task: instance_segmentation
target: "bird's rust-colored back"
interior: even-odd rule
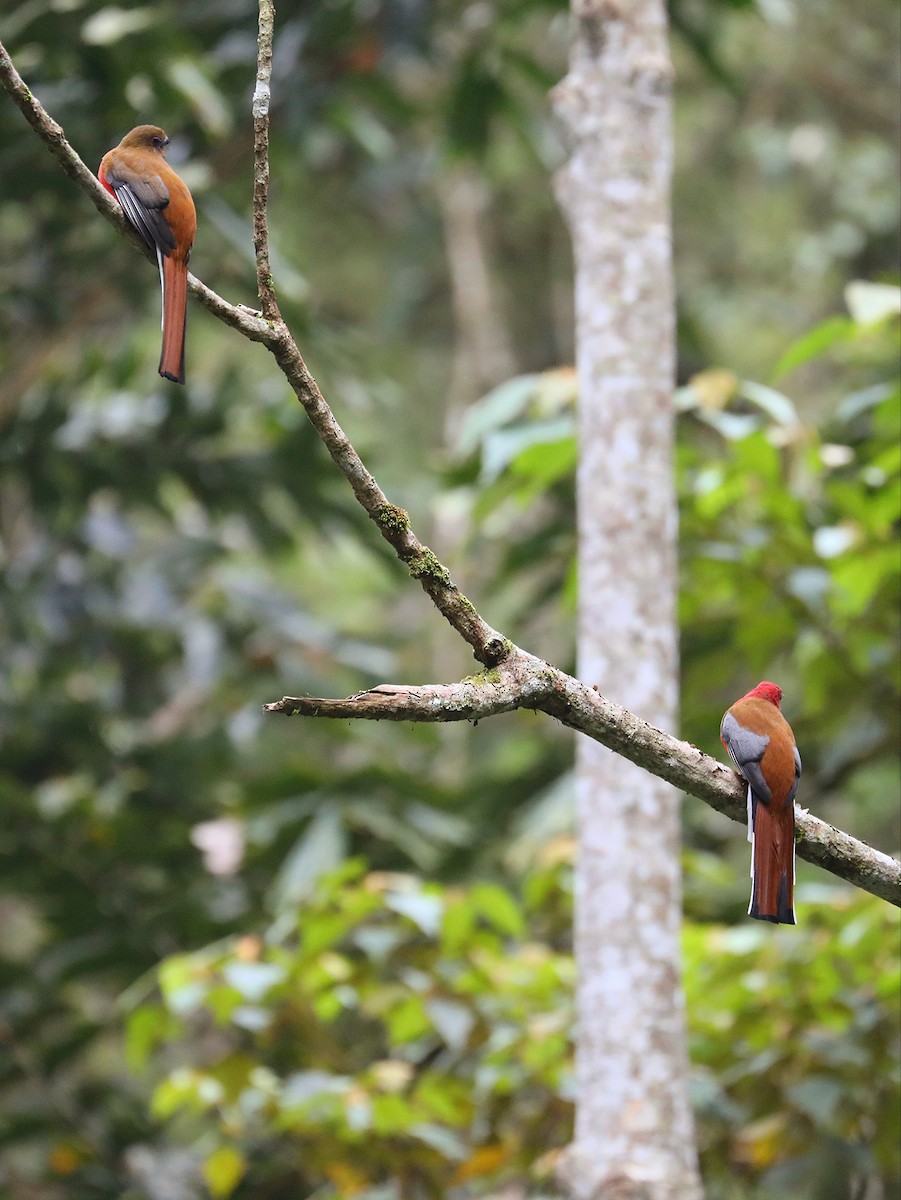
[[[793,900],[794,872],[794,798],[801,770],[801,763],[792,729],[780,711],[781,689],[766,681],[732,705],[723,718],[720,735],[736,766],[749,783],[749,836],[752,842],[752,892],[748,915],[775,923],[795,924]]]
[[[779,710],[769,701],[753,697],[737,701],[729,710],[744,727],[771,738],[760,761],[761,768],[772,793],[772,803],[777,807],[784,806],[788,794],[794,792],[796,781],[794,750],[795,746],[794,734],[788,722]]]
[[[160,127],[142,124],[131,131],[103,157],[97,174],[101,182],[118,200],[131,223],[157,255],[163,291],[163,331],[159,374],[176,382],[184,383],[184,345],[187,295],[187,266],[196,232],[196,211],[189,189],[163,158],[170,139]]]

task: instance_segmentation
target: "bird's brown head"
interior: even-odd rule
[[[121,148],[138,148],[158,151],[163,154],[171,141],[163,129],[152,125],[141,125],[131,130],[122,140],[120,144]]]
[[[781,687],[773,682],[763,681],[756,686],[753,690],[748,693],[746,698],[758,698],[766,700],[770,702],[779,710],[783,694]]]

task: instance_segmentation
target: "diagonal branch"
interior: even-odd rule
[[[324,399],[295,342],[283,323],[279,328],[280,338],[271,351],[336,465],[349,483],[358,501],[376,525],[379,531],[448,622],[471,647],[475,658],[484,665],[491,666],[501,661],[511,645],[479,615],[472,604],[454,584],[447,569],[427,546],[421,543],[413,531],[406,511],[390,503],[374,477],[365,466]]]
[[[223,299],[194,276],[189,277],[191,292],[210,313],[252,341],[264,344],[274,357],[328,451],[367,514],[445,619],[472,648],[475,659],[492,670],[459,684],[412,688],[384,685],[346,700],[287,698],[265,707],[267,711],[332,717],[431,721],[472,720],[521,708],[540,711],[603,744],[737,820],[744,820],[744,784],[736,773],[694,747],[648,725],[586,685],[523,650],[492,628],[453,583],[446,568],[414,534],[406,511],[391,504],[355,450],[322,395],[278,309],[269,271],[267,215],[268,173],[268,94],[273,12],[272,0],[261,0],[260,61],[255,107],[254,235],[261,300],[268,318]],[[897,905],[901,905],[901,864],[808,814],[799,814],[799,854],[834,874]],[[100,213],[149,258],[119,209],[68,142],[62,130],[27,87],[0,42],[0,84],[69,176],[88,196]]]
[[[606,699],[598,691],[515,646],[497,668],[456,684],[417,686],[383,684],[345,699],[287,697],[263,707],[268,712],[332,718],[431,722],[474,721],[519,709],[540,711],[595,740],[738,822],[746,822],[746,782],[732,769],[692,745],[654,727]],[[799,808],[796,817],[798,855],[843,879],[895,905],[901,907],[901,863]]]
[[[28,122],[47,145],[69,177],[86,191],[100,212],[114,223],[121,232],[133,235],[133,244],[145,250],[148,258],[155,263],[155,257],[136,232],[130,227],[119,206],[108,195],[84,163],[67,142],[62,128],[49,115],[21,78],[4,46],[0,40],[0,84],[20,110]]]

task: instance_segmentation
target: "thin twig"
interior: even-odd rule
[[[269,120],[271,89],[272,51],[275,11],[274,0],[259,0],[258,67],[252,106],[254,138],[253,237],[256,261],[258,288],[264,318],[271,321],[281,320],[270,267],[268,219],[267,213],[269,180]]]
[[[86,192],[102,215],[108,219],[140,249],[151,262],[156,262],[155,256],[127,221],[119,205],[111,199],[90,170],[68,143],[63,130],[48,114],[20,76],[2,42],[0,42],[0,84],[57,159],[65,173]]]

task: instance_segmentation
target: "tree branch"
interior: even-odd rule
[[[65,173],[87,192],[100,212],[114,223],[121,233],[133,233],[133,244],[146,250],[146,257],[155,262],[152,252],[145,248],[141,238],[130,228],[118,204],[111,200],[98,181],[66,141],[62,128],[52,119],[21,78],[4,46],[0,40],[0,84],[20,110],[60,163]]]
[[[474,721],[519,709],[541,712],[595,740],[736,821],[745,823],[747,784],[738,773],[692,745],[648,724],[575,678],[514,646],[496,668],[455,684],[416,686],[383,684],[345,699],[290,697],[263,706],[267,712],[314,717],[425,722]],[[796,809],[798,856],[901,908],[901,862],[844,833],[802,809]]]
[[[272,350],[275,358],[336,465],[349,483],[358,501],[376,525],[379,531],[448,622],[472,648],[475,658],[484,665],[491,666],[499,662],[507,652],[509,643],[478,614],[471,603],[454,584],[447,569],[427,546],[421,543],[412,530],[406,511],[390,503],[375,479],[365,466],[324,399],[287,327],[281,325],[279,341]]]
[[[521,708],[539,711],[596,740],[736,820],[745,820],[745,784],[733,770],[605,699],[599,692],[519,648],[491,627],[453,583],[446,568],[412,531],[406,511],[391,504],[355,450],[324,399],[278,309],[269,273],[266,203],[268,188],[268,97],[261,99],[260,78],[268,85],[273,12],[271,0],[261,0],[260,59],[255,107],[254,241],[265,313],[267,283],[274,315],[266,320],[244,306],[230,304],[193,276],[189,277],[191,292],[210,313],[252,341],[263,343],[272,353],[311,422],[362,507],[446,620],[472,648],[475,659],[493,670],[458,684],[413,688],[384,685],[344,701],[289,697],[265,707],[265,711],[348,718],[436,721],[473,720]],[[808,814],[798,814],[799,854],[838,876],[901,907],[901,864]],[[122,214],[19,75],[0,42],[0,84],[69,176],[88,196],[99,212],[153,262]]]
[[[274,321],[281,319],[270,268],[268,221],[267,213],[269,180],[269,119],[271,88],[272,52],[275,10],[273,0],[259,0],[258,68],[252,107],[254,138],[253,237],[257,270],[258,290],[264,318]]]

